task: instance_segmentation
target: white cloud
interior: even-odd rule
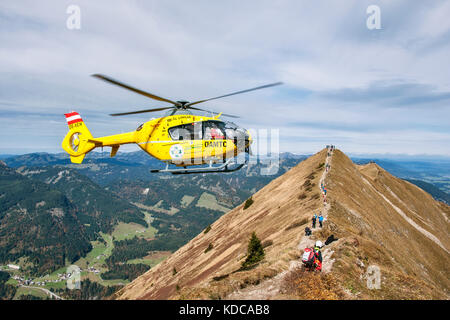
[[[2,46],[0,53],[0,117],[5,124],[0,129],[1,134],[13,137],[0,143],[0,153],[19,145],[22,151],[57,151],[66,131],[61,113],[73,109],[81,112],[92,132],[100,135],[133,129],[150,116],[108,119],[108,113],[161,106],[158,102],[109,85],[88,76],[93,73],[104,73],[135,86],[172,99],[202,99],[275,81],[285,81],[284,86],[206,103],[203,108],[241,115],[238,123],[252,128],[279,127],[284,151],[313,152],[336,139],[344,151],[352,152],[385,151],[450,154],[448,139],[450,111],[446,94],[450,91],[449,24],[450,4],[444,1],[429,3],[402,1],[379,1],[383,29],[370,31],[366,28],[366,9],[373,1],[318,2],[306,1],[229,1],[223,2],[197,1],[193,4],[185,1],[75,1],[81,8],[81,31],[66,29],[66,7],[74,1],[10,1],[0,3],[0,39]],[[24,126],[12,120],[18,117],[13,111],[21,112],[19,116],[26,119],[31,111],[41,116],[33,116],[33,126]],[[399,110],[399,101],[416,101],[414,106],[403,105]],[[39,144],[29,140],[28,136],[38,137]],[[62,124],[47,123],[49,118]]]

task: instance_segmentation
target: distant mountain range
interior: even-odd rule
[[[160,179],[178,181],[183,180],[171,175],[163,174],[157,175],[150,173],[150,169],[165,167],[162,163],[141,151],[134,152],[119,152],[114,158],[110,158],[109,152],[92,152],[88,154],[84,163],[80,165],[71,164],[66,153],[51,154],[47,153],[34,153],[22,155],[10,155],[2,157],[4,162],[11,167],[17,168],[21,166],[33,167],[38,166],[60,166],[75,169],[98,184],[104,186],[108,186],[119,180],[138,181],[152,181]],[[402,157],[398,156],[391,159],[387,159],[367,156],[361,157],[351,157],[355,163],[360,164],[375,162],[393,175],[419,183],[426,182],[422,186],[436,198],[442,201],[448,201],[445,195],[436,193],[439,190],[450,195],[450,159],[440,157],[436,158],[428,157],[422,157],[415,161],[413,157]],[[240,171],[221,176],[232,182],[234,178],[246,178],[235,180],[241,191],[248,191],[252,193],[266,184],[274,178],[284,173],[288,169],[297,163],[305,159],[308,155],[301,155],[290,153],[280,153],[280,170],[275,175],[261,176],[261,169],[268,165],[260,163],[246,167]],[[217,177],[212,178],[207,176],[206,180],[215,181]],[[431,184],[439,189],[429,188],[427,184]]]
[[[450,194],[450,160],[442,159],[434,159],[415,161],[408,157],[408,158],[396,160],[386,159],[352,158],[352,161],[358,164],[366,164],[372,162],[374,162],[392,174],[403,179],[406,179],[422,188],[434,196],[436,200],[443,201],[450,205],[448,198]]]

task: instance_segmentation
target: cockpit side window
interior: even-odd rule
[[[173,141],[174,140],[201,140],[202,138],[202,127],[201,123],[188,123],[190,124],[185,124],[173,127],[169,129],[169,134]]]
[[[203,124],[204,133],[203,135],[205,140],[210,140],[225,139],[225,127],[223,122],[219,121],[204,121]]]

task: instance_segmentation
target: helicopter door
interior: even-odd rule
[[[191,123],[172,127],[168,131],[170,136],[172,140],[181,142],[179,144],[183,149],[183,159],[189,160],[197,157],[201,158],[202,152],[201,153],[202,145],[202,135],[203,137],[202,124],[199,122],[195,123]]]
[[[204,140],[220,140],[225,139],[225,133],[223,123],[218,121],[205,121],[204,123],[203,121],[204,131]]]
[[[203,158],[206,159],[212,158],[219,159],[226,159],[232,152],[234,155],[234,145],[232,141],[228,141],[226,136],[225,125],[222,121],[209,120],[203,122]]]
[[[190,143],[190,154],[191,159],[193,162],[193,164],[201,164],[202,162],[202,147],[203,131],[203,127],[202,122],[195,122],[189,125],[192,131],[193,139]]]

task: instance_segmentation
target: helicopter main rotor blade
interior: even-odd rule
[[[197,104],[212,100],[213,100],[230,96],[248,92],[261,89],[267,88],[283,84],[282,82],[278,82],[270,84],[269,84],[253,88],[236,92],[220,96],[203,100],[201,100],[186,104],[187,107]]]
[[[219,112],[197,108],[195,107],[187,106],[186,109],[190,109],[197,110],[201,111],[208,112],[216,114],[219,114]],[[241,117],[233,115],[222,113],[222,116],[224,116],[232,118],[239,118]]]
[[[100,74],[93,74],[92,76],[102,80],[121,87],[130,90],[134,92],[155,100],[166,102],[170,103],[174,105],[181,105],[178,103],[165,98],[160,97],[156,95],[150,93],[130,86],[126,84],[122,83],[107,76]]]
[[[146,110],[133,111],[129,112],[119,113],[110,114],[110,116],[120,116],[134,114],[138,114],[142,113],[153,112],[165,110],[170,109],[175,109],[175,107],[165,107],[163,108],[145,109]]]

